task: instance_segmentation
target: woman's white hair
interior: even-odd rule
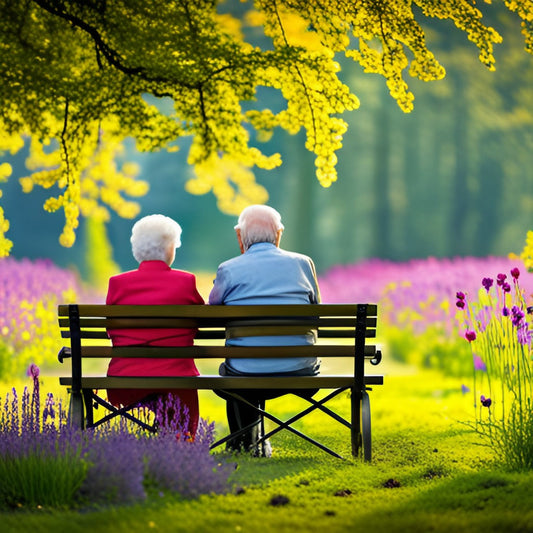
[[[167,261],[169,247],[179,248],[181,245],[181,234],[182,230],[179,224],[171,218],[158,214],[144,217],[136,222],[133,227],[130,240],[132,247],[132,252],[135,259],[140,263],[143,261],[156,260]]]
[[[281,219],[280,213],[271,207],[264,205],[252,205],[245,208],[239,216],[238,223],[234,228],[240,230],[242,244],[246,251],[252,244],[262,242],[267,242],[275,244],[276,242],[278,231],[284,229]]]

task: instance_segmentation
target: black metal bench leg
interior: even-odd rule
[[[70,397],[69,414],[69,425],[77,428],[82,430],[85,429],[85,423],[84,404],[83,397],[81,392],[77,392],[71,391]]]
[[[82,391],[85,409],[85,421],[86,427],[92,427],[94,422],[93,405],[93,394],[92,390],[88,390],[84,389]]]
[[[351,433],[352,455],[354,458],[358,458],[361,448],[362,441],[361,428],[361,405],[362,397],[361,392],[353,388],[351,390]]]
[[[362,395],[361,410],[362,411],[361,416],[361,429],[363,449],[363,457],[365,462],[370,462],[372,458],[371,433],[371,422],[370,401],[368,393],[365,390]]]

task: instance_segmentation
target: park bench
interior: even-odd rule
[[[98,393],[107,389],[189,389],[223,391],[240,399],[239,389],[290,389],[305,395],[306,408],[285,421],[266,410],[261,410],[262,416],[274,423],[274,429],[263,435],[262,442],[282,429],[288,430],[335,457],[339,454],[293,427],[294,422],[318,409],[350,429],[352,456],[371,460],[371,423],[368,391],[371,386],[383,384],[383,376],[365,374],[366,362],[376,366],[381,360],[381,351],[367,340],[376,337],[377,306],[372,304],[262,305],[239,306],[165,305],[72,305],[58,306],[58,314],[62,337],[70,340],[70,345],[62,348],[58,356],[60,362],[71,359],[71,376],[60,377],[60,384],[68,387],[70,394],[69,423],[83,429],[97,426],[117,416],[123,416],[152,430],[156,430],[134,416],[134,405],[116,408]],[[91,358],[134,357],[214,359],[243,358],[318,357],[322,362],[322,372],[316,376],[227,376],[211,375],[168,377],[115,377],[87,375],[82,364]],[[140,328],[198,328],[194,346],[178,347],[136,346],[112,347],[105,329]],[[317,334],[317,344],[304,346],[246,347],[225,346],[225,339],[232,337],[301,334],[313,328]],[[349,422],[325,404],[344,391],[349,391],[350,411]],[[340,376],[324,371],[328,358],[341,358],[348,371]],[[96,421],[93,409],[101,405],[107,413]],[[306,396],[305,390],[321,390],[320,399]],[[232,435],[228,435],[213,444],[213,449],[228,441]]]

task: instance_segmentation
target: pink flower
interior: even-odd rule
[[[475,354],[474,353],[473,359],[474,365],[474,369],[477,370],[485,371],[488,369],[487,368],[481,357]]]

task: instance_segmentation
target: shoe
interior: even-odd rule
[[[272,454],[272,449],[271,444],[269,440],[265,440],[260,444],[254,447],[253,450],[253,457],[260,457],[271,458]]]

